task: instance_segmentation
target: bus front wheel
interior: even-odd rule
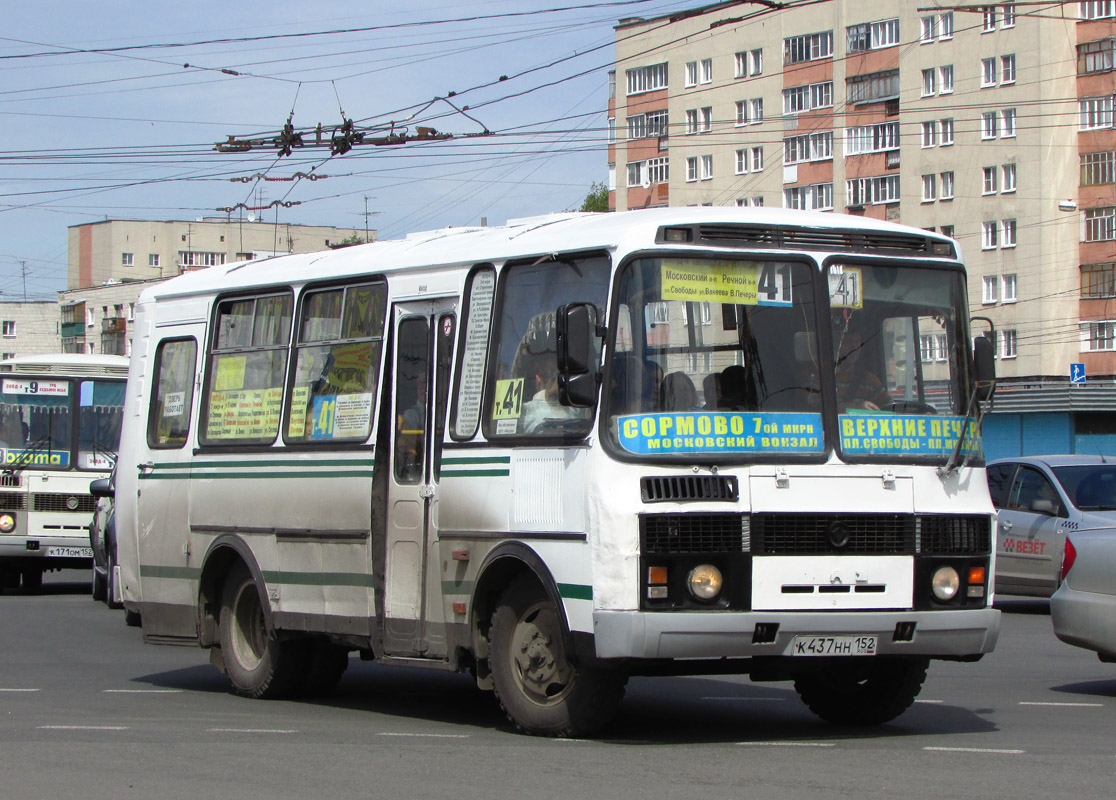
[[[241,563],[228,574],[223,590],[220,617],[220,640],[222,655],[228,677],[237,693],[250,698],[275,698],[289,695],[298,687],[306,671],[306,650],[295,641],[285,642],[269,635],[259,590],[246,567]]]
[[[490,665],[496,695],[509,720],[520,730],[534,735],[572,737],[589,735],[604,726],[612,717],[624,691],[624,677],[611,672],[574,665],[566,651],[559,612],[537,582],[524,577],[513,582],[504,592],[492,619],[490,634]]]
[[[839,724],[866,725],[882,724],[897,717],[909,708],[919,693],[926,676],[928,660],[924,659],[874,659],[834,660],[813,671],[795,676],[794,686],[803,702],[818,716],[826,721]]]

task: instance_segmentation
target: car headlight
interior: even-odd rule
[[[935,571],[932,578],[932,592],[937,599],[944,602],[952,600],[956,595],[960,587],[960,578],[958,572],[951,566],[942,566]]]
[[[690,571],[687,580],[687,586],[692,596],[698,600],[707,601],[714,599],[720,594],[723,586],[723,576],[718,568],[709,564],[704,564],[696,567]]]
[[[16,528],[16,520],[14,515],[9,513],[0,514],[0,533],[10,533]]]

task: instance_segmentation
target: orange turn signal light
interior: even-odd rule
[[[982,566],[974,566],[969,568],[968,582],[970,585],[977,584],[984,584],[986,579],[986,569]]]
[[[648,585],[665,585],[668,581],[668,572],[666,566],[652,566],[648,568]]]

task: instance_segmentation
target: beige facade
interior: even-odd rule
[[[6,360],[15,357],[56,353],[60,351],[58,305],[48,301],[22,302],[0,302],[0,359]]]
[[[724,2],[670,18],[624,20],[616,28],[616,72],[608,110],[615,137],[610,145],[611,203],[618,210],[658,205],[763,205],[813,208],[870,216],[947,232],[959,241],[970,272],[970,311],[996,323],[1000,376],[1021,383],[1068,379],[1071,363],[1084,363],[1090,378],[1116,375],[1116,217],[1113,43],[1116,33],[1113,3],[1066,3],[1064,17],[1009,4],[963,8],[942,2],[833,0],[777,10]],[[1102,163],[1093,173],[1099,185],[1082,186],[1086,155]],[[945,357],[924,341],[923,360]]]
[[[115,282],[99,286],[59,291],[57,304],[51,304],[56,328],[54,352],[87,353],[130,356],[136,300],[145,289],[166,279],[158,278],[144,281]]]
[[[158,279],[176,276],[182,272],[235,261],[278,254],[311,252],[328,249],[354,237],[363,242],[367,235],[364,229],[265,223],[261,221],[206,219],[191,221],[108,220],[72,226],[68,229],[68,264],[67,285],[69,289],[101,285],[108,282]],[[375,231],[368,231],[367,241],[375,240]]]

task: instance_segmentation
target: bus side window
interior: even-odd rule
[[[156,353],[148,428],[148,445],[154,449],[181,448],[188,439],[196,366],[197,342],[191,339],[167,340],[160,343]]]

